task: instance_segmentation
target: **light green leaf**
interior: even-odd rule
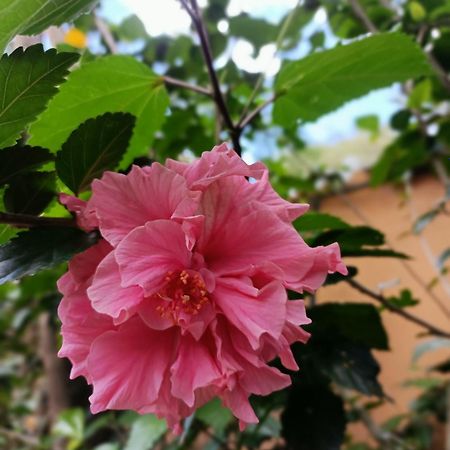
[[[6,46],[15,35],[20,34],[35,34],[41,32],[51,25],[59,25],[63,23],[74,19],[82,13],[87,11],[94,6],[97,0],[0,0],[1,21],[0,22],[0,51],[4,50]]]
[[[294,125],[298,119],[309,121],[315,120],[321,116],[336,109],[351,100],[362,96],[375,89],[388,86],[395,82],[401,82],[411,78],[430,73],[430,68],[422,51],[409,37],[400,33],[385,33],[366,38],[356,42],[329,50],[315,53],[301,60],[289,63],[283,67],[276,81],[275,88],[279,95],[274,108],[274,120],[279,124],[285,126]]]
[[[58,53],[53,49],[44,52],[42,45],[36,45],[25,49],[19,48],[10,55],[4,54],[0,61],[0,110],[0,148],[14,145],[21,132],[27,125],[35,119],[37,115],[43,111],[48,101],[58,91],[57,86],[63,83],[70,67],[77,61],[78,55],[74,53]]]
[[[131,429],[130,435],[124,450],[148,450],[152,448],[154,443],[164,434],[167,428],[165,421],[158,419],[155,415],[149,414],[137,418],[134,422]]]
[[[57,436],[62,436],[69,439],[68,450],[76,450],[81,444],[84,437],[84,421],[85,419],[83,410],[80,408],[72,408],[74,409],[69,409],[62,412],[59,417],[53,428],[53,433]]]
[[[145,155],[152,142],[155,133],[161,126],[165,118],[165,112],[168,105],[169,99],[161,78],[156,75],[142,63],[130,57],[114,55],[102,58],[85,64],[71,73],[67,81],[48,105],[46,110],[30,129],[31,138],[30,143],[47,147],[55,153],[78,126],[86,120],[103,114],[107,112],[127,112],[133,114],[137,119],[132,138],[121,166],[126,167],[135,157]]]
[[[230,422],[233,418],[233,416],[229,409],[223,407],[219,399],[215,398],[200,408],[196,412],[196,417],[207,425],[212,426],[215,431],[220,433],[224,431],[226,427]]]

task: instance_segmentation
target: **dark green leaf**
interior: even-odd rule
[[[311,211],[297,219],[294,223],[295,228],[300,232],[309,231],[314,231],[336,229],[346,229],[351,227],[340,218],[325,213],[315,212]]]
[[[288,450],[339,450],[343,442],[346,423],[345,413],[342,400],[328,388],[323,386],[294,385],[290,390],[287,405],[281,416],[282,428],[282,435],[286,441]]]
[[[337,272],[328,275],[326,279],[325,285],[329,285],[336,284],[340,282],[344,281],[349,278],[352,278],[357,275],[358,271],[356,267],[352,266],[347,266],[348,271],[348,275],[343,275]]]
[[[403,308],[407,307],[414,306],[420,302],[417,299],[413,298],[411,291],[409,289],[405,289],[401,291],[400,295],[396,297],[392,296],[387,299],[390,304],[395,307],[399,308]]]
[[[355,343],[365,345],[370,348],[374,348],[382,350],[388,350],[388,340],[386,332],[383,326],[379,312],[373,305],[364,303],[327,303],[308,310],[308,314],[313,321],[309,329],[314,335],[317,327],[320,333],[338,333],[348,339]]]
[[[366,226],[356,226],[346,229],[337,229],[324,232],[317,237],[314,242],[314,246],[321,245],[328,245],[334,242],[338,241],[342,249],[356,249],[366,245],[375,246],[384,245],[384,234],[373,228]]]
[[[5,192],[4,198],[4,202],[6,210],[13,213],[22,213],[36,215],[42,213],[55,196],[56,184],[55,172],[34,172],[24,175],[20,175],[13,178],[10,182],[8,187]]]
[[[372,168],[371,185],[376,187],[386,181],[394,181],[400,178],[405,172],[426,162],[428,155],[426,143],[418,131],[414,130],[403,134],[387,147],[378,161]]]
[[[58,53],[53,49],[44,52],[42,45],[35,45],[25,49],[19,48],[10,55],[3,55],[0,61],[0,96],[3,100],[0,106],[0,148],[5,146],[14,145],[20,134],[30,122],[36,119],[37,115],[43,111],[50,98],[56,94],[58,85],[63,83],[70,67],[77,61],[79,55],[72,53]]]
[[[100,176],[106,170],[116,168],[127,148],[136,119],[131,114],[117,113],[107,113],[94,119],[89,119],[70,135],[69,139],[63,144],[61,151],[56,154],[56,166],[57,172],[62,181],[75,193],[88,189],[92,180]]]
[[[357,345],[349,342],[347,343],[342,342],[329,354],[323,360],[321,366],[324,371],[329,374],[332,380],[342,386],[359,392],[365,395],[383,397],[383,390],[381,385],[378,380],[378,376],[380,372],[380,367],[369,349],[362,345]]]
[[[18,34],[36,34],[43,31],[51,25],[59,25],[74,19],[80,14],[87,11],[94,6],[97,0],[0,0],[0,10],[2,14],[2,19],[0,23],[0,52],[2,52],[11,39]]]
[[[20,233],[10,241],[0,246],[0,284],[23,277],[54,266],[69,259],[74,254],[81,251],[95,243],[96,239],[96,234],[87,234],[80,230],[75,228],[57,227],[43,227],[31,229]]]
[[[411,113],[408,109],[402,109],[404,110],[400,110],[391,117],[390,126],[396,130],[402,131],[406,129],[408,127],[410,119],[412,114]]]
[[[79,125],[88,119],[93,118],[108,112],[127,112],[136,116],[136,123],[127,153],[121,163],[121,168],[127,167],[135,157],[146,155],[156,132],[162,126],[169,100],[161,77],[157,76],[144,64],[128,56],[113,55],[101,58],[84,64],[78,69],[71,73],[67,82],[62,85],[60,91],[49,103],[46,110],[30,129],[30,143],[34,145],[40,145],[56,152]]]
[[[359,97],[373,90],[422,75],[431,73],[423,51],[407,36],[400,33],[381,33],[344,46],[339,46],[333,49],[313,54],[301,60],[287,64],[283,67],[276,81],[276,91],[281,95],[275,103],[274,112],[274,120],[281,125],[286,126],[294,125],[297,119],[311,121],[341,106],[348,101]]]
[[[410,257],[403,253],[387,249],[375,249],[362,248],[358,249],[343,249],[341,252],[342,256],[349,257],[390,257],[402,259],[409,259]]]
[[[14,177],[38,168],[44,163],[48,162],[54,159],[54,157],[48,150],[39,147],[19,146],[15,146],[4,149],[0,151],[0,187],[7,183]]]

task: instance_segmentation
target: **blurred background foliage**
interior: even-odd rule
[[[70,218],[56,200],[56,192],[86,191],[90,181],[79,167],[76,180],[68,181],[62,164],[83,138],[93,149],[96,130],[119,117],[103,113],[124,113],[118,122],[134,128],[131,138],[95,171],[98,177],[105,168],[126,170],[132,162],[142,165],[172,157],[190,160],[221,141],[230,140],[248,162],[262,159],[268,164],[276,191],[292,201],[310,202],[313,210],[294,224],[311,246],[339,241],[344,257],[409,258],[389,247],[382,232],[368,226],[352,226],[340,218],[319,211],[324,198],[390,182],[407,197],[412,182],[425,173],[443,185],[443,197],[405,229],[420,236],[430,223],[447,214],[450,191],[450,2],[446,0],[303,0],[281,9],[272,1],[275,13],[253,14],[251,10],[232,11],[228,0],[209,0],[202,3],[203,24],[209,36],[214,65],[232,127],[214,97],[195,26],[167,34],[153,34],[136,14],[117,19],[107,1],[43,2],[38,13],[37,0],[1,1],[0,42],[11,55],[0,62],[0,89],[5,93],[26,86],[28,74],[56,63],[56,56],[36,47],[12,53],[15,48],[42,42],[46,48],[57,47],[59,64],[76,67],[56,95],[53,87],[64,81],[64,71],[24,106],[17,106],[18,128],[10,128],[11,114],[4,102],[0,111],[0,212],[0,279],[7,282],[0,286],[0,449],[57,449],[134,450],[200,448],[209,449],[251,449],[348,450],[449,448],[450,436],[436,438],[438,427],[450,421],[449,359],[432,366],[427,377],[407,381],[421,391],[409,411],[378,424],[371,413],[392,398],[379,382],[380,367],[373,350],[389,351],[389,341],[380,316],[387,309],[420,326],[421,334],[430,337],[415,350],[414,360],[433,350],[450,347],[450,333],[415,316],[413,307],[422,301],[403,285],[396,297],[369,290],[358,281],[357,268],[350,265],[350,277],[330,276],[326,284],[348,283],[361,294],[361,302],[318,303],[314,296],[306,296],[312,339],[308,345],[293,348],[302,371],[292,374],[293,387],[252,401],[261,422],[240,433],[233,416],[216,401],[207,404],[186,421],[184,434],[177,438],[168,433],[164,422],[150,415],[111,411],[93,416],[88,409],[89,388],[82,379],[69,380],[69,363],[56,357],[60,341],[56,311],[60,299],[55,282],[65,269],[60,263],[89,243],[74,231],[61,233],[61,228],[34,230],[16,238],[20,216],[6,221],[7,214]],[[427,286],[442,284],[449,295],[447,269],[450,258],[450,240],[447,232],[440,255],[433,255],[437,276]],[[340,109],[346,102],[394,84],[372,103],[370,95],[360,110]],[[319,140],[329,123],[338,127],[341,120],[350,131]],[[366,437],[352,435],[350,424],[363,423]],[[352,182],[354,173],[364,173],[363,182]],[[174,13],[179,13],[182,5],[173,3]],[[16,77],[11,80],[5,75],[7,69]],[[154,2],[147,9],[165,7]]]

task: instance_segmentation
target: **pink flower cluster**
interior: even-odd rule
[[[71,259],[68,272],[59,281],[58,286],[64,296],[59,308],[63,340],[59,355],[70,359],[73,366],[71,377],[84,376],[93,387],[91,409],[93,413],[108,409],[129,409],[164,417],[175,431],[180,431],[180,422],[197,408],[217,395],[240,421],[241,426],[258,421],[248,399],[251,394],[265,395],[290,385],[290,377],[267,364],[278,356],[285,367],[291,370],[299,369],[289,347],[294,341],[306,342],[309,335],[299,326],[309,323],[302,300],[288,301],[286,289],[313,292],[323,283],[328,273],[346,273],[337,243],[326,247],[309,248],[290,223],[308,209],[307,205],[289,203],[277,195],[269,183],[267,168],[261,163],[248,165],[233,151],[222,144],[190,164],[168,160],[165,166],[156,163],[146,168],[134,167],[128,175],[108,172],[92,183],[92,198],[87,202],[62,193],[61,202],[77,215],[79,225],[86,230],[99,229],[102,238],[97,244]]]

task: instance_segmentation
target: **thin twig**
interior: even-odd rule
[[[243,129],[255,119],[261,112],[264,109],[269,105],[274,102],[277,98],[277,94],[274,94],[267,100],[261,104],[252,111],[246,116],[241,117],[240,121],[237,123],[236,127],[240,129]]]
[[[211,97],[212,97],[212,93],[209,89],[201,87],[201,86],[194,85],[172,77],[168,76],[162,76],[163,79],[166,84],[174,86],[183,88],[201,94]]]
[[[39,226],[62,227],[76,227],[76,220],[72,218],[47,217],[35,216],[24,214],[20,214],[8,213],[0,212],[0,223],[7,224],[18,227],[35,227]]]
[[[212,88],[214,100],[232,139],[234,149],[240,156],[242,151],[241,149],[240,140],[241,130],[235,127],[231,117],[222,92],[220,86],[214,66],[212,53],[208,35],[202,17],[201,13],[196,0],[190,0],[190,4],[185,0],[180,0],[181,4],[190,16],[199,37],[203,56],[206,65]]]
[[[409,262],[403,259],[400,259],[399,262],[411,276],[416,282],[418,282],[424,291],[435,303],[440,309],[443,314],[450,320],[450,311],[444,303],[435,295],[433,291],[429,289],[427,283],[423,279],[421,275],[415,270]],[[357,206],[353,204],[347,196],[343,193],[338,193],[338,195],[341,199],[353,212],[359,219],[369,226],[372,226],[371,222],[368,219]],[[392,242],[386,237],[386,243],[391,249],[395,251],[396,249]]]
[[[96,26],[99,32],[111,54],[118,54],[118,48],[114,38],[108,26],[104,21],[104,20],[94,13],[94,18]]]
[[[364,294],[379,302],[385,307],[392,312],[397,314],[427,330],[431,334],[443,337],[450,338],[450,333],[443,330],[412,314],[408,312],[401,308],[395,306],[385,297],[381,294],[372,291],[352,278],[347,278],[345,281],[349,284],[355,289]]]
[[[275,45],[275,51],[272,57],[272,61],[274,59],[281,47],[281,45],[288,30],[292,21],[296,11],[300,4],[300,0],[298,0],[296,5],[291,11],[281,26],[280,31],[277,37]],[[238,122],[240,125],[244,121],[250,108],[258,93],[261,87],[264,80],[264,72],[261,72],[255,84],[255,86],[242,111],[241,116]],[[273,101],[277,98],[275,98],[271,101]]]
[[[359,2],[359,0],[349,0],[349,3],[354,13],[357,17],[367,29],[369,31],[373,33],[375,33],[378,31],[377,28],[366,13]]]

